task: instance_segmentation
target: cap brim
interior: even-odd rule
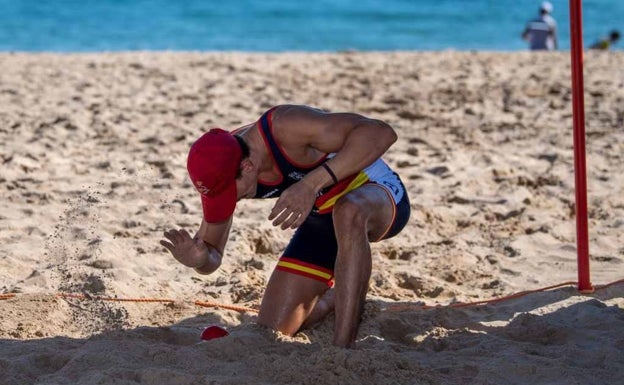
[[[219,195],[209,197],[205,195],[201,194],[202,205],[205,222],[214,223],[222,222],[229,218],[234,212],[237,200],[237,195],[236,182],[233,180],[231,184],[226,187]]]

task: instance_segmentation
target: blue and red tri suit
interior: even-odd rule
[[[400,232],[406,224],[410,215],[410,204],[405,188],[398,175],[380,158],[363,170],[322,190],[316,200],[312,211],[302,225],[298,227],[278,263],[276,269],[316,279],[331,285],[334,277],[333,271],[336,259],[337,245],[331,212],[336,201],[349,192],[367,183],[374,183],[384,188],[395,204],[392,223],[380,240],[392,237]],[[327,154],[315,163],[307,165],[298,164],[289,158],[277,143],[273,135],[271,116],[275,107],[262,114],[257,124],[266,146],[281,174],[281,178],[277,182],[269,183],[258,181],[255,198],[260,199],[277,197],[286,189],[299,181],[307,174],[335,155]]]

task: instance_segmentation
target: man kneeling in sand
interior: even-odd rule
[[[335,314],[334,346],[353,348],[364,306],[372,266],[370,243],[395,236],[407,223],[410,213],[408,196],[398,175],[380,158],[397,139],[396,133],[388,124],[353,113],[328,113],[306,106],[284,105],[270,109],[257,121],[239,128],[232,133],[216,128],[204,134],[190,148],[187,166],[190,177],[201,196],[204,220],[193,239],[186,230],[169,230],[164,235],[168,241],[160,241],[179,262],[203,274],[210,274],[220,267],[237,200],[245,198],[278,198],[268,218],[276,227],[297,229],[270,277],[260,308],[257,322],[287,335],[314,324],[334,310]]]

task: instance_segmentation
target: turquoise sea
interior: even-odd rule
[[[526,22],[536,15],[540,1],[514,0],[263,0],[0,0],[0,51],[54,51],[67,52],[149,50],[219,51],[223,50],[280,52],[285,51],[396,50],[475,50],[514,51],[527,49],[525,42],[520,39],[520,34]],[[624,0],[584,0],[583,4],[584,42],[586,46],[613,29],[624,30]],[[569,50],[569,4],[567,0],[553,0],[554,16],[558,23],[560,48]],[[622,39],[614,48],[624,49]]]

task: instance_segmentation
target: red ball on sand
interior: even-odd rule
[[[229,333],[223,328],[222,327],[213,325],[213,326],[206,327],[201,334],[201,339],[204,340],[210,340],[223,337],[229,335]]]

